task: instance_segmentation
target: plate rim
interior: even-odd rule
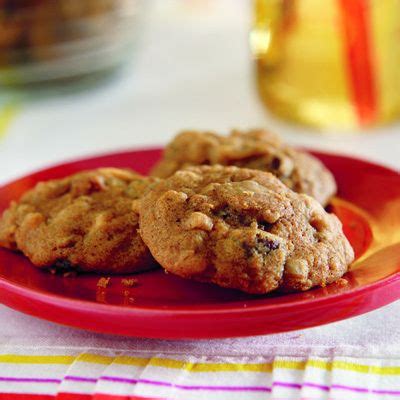
[[[217,309],[214,307],[203,307],[195,309],[181,309],[178,307],[159,308],[147,306],[135,306],[123,307],[119,305],[111,304],[105,304],[87,300],[74,299],[56,294],[49,294],[42,292],[38,292],[32,289],[8,281],[0,276],[0,289],[5,290],[4,294],[9,293],[16,294],[17,292],[25,294],[24,299],[30,299],[35,298],[36,302],[40,300],[48,304],[52,304],[63,307],[63,303],[68,303],[74,306],[73,309],[87,309],[89,304],[93,311],[107,311],[112,309],[122,314],[152,313],[156,315],[168,315],[172,313],[182,315],[210,315],[233,314],[250,314],[262,310],[275,309],[273,310],[306,306],[304,305],[316,306],[339,299],[340,300],[350,297],[354,297],[364,292],[381,288],[400,280],[400,270],[383,279],[356,288],[348,291],[311,299],[300,300],[287,303],[275,304],[257,304],[244,307],[222,306]],[[33,297],[28,295],[33,293]]]
[[[177,315],[198,315],[247,314],[264,310],[283,310],[295,307],[316,306],[329,302],[359,295],[366,291],[376,290],[400,280],[400,270],[380,280],[342,292],[330,294],[322,297],[295,300],[285,303],[271,304],[249,304],[245,307],[246,300],[241,300],[242,305],[230,305],[231,303],[216,306],[198,306],[193,309],[185,309],[181,306],[169,306],[164,308],[149,306],[137,306],[133,305],[125,306],[110,304],[105,304],[89,300],[77,299],[54,293],[47,293],[24,286],[0,277],[0,289],[13,294],[21,294],[24,299],[33,299],[60,307],[70,306],[75,310],[87,309],[89,305],[93,312],[100,313],[116,312],[122,315],[129,315],[142,313],[163,316],[173,313]],[[1,185],[0,191],[7,186],[27,177],[35,176],[61,167],[78,163],[91,161],[112,156],[126,155],[137,152],[148,152],[163,151],[163,146],[140,146],[121,150],[100,152],[69,159],[37,169],[13,179]],[[393,176],[400,176],[398,172],[391,168],[362,158],[330,152],[302,147],[301,149],[317,156],[328,156],[345,159],[352,162],[357,162],[380,170]],[[251,299],[247,302],[251,303]]]

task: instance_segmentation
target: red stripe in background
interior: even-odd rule
[[[66,393],[58,393],[55,398],[55,400],[91,400],[93,399],[93,395],[89,394],[84,394]]]
[[[349,76],[349,82],[354,104],[360,125],[367,125],[375,121],[377,114],[377,92],[373,59],[371,45],[371,23],[370,0],[338,0],[342,23],[342,27],[344,38],[348,72]]]
[[[0,393],[0,400],[54,400],[54,395],[33,394],[13,393]]]

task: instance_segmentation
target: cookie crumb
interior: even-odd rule
[[[337,280],[337,285],[341,287],[347,286],[349,284],[348,280],[344,278],[341,278]]]
[[[107,292],[104,288],[100,287],[97,287],[96,294],[96,301],[102,303],[107,303],[107,299],[106,298]]]
[[[112,278],[106,277],[108,278],[104,277],[102,277],[98,280],[97,285],[97,287],[102,288],[107,288],[108,284],[109,286],[110,280]]]
[[[68,271],[64,273],[63,272],[63,277],[67,278],[68,277],[75,277],[77,276],[77,272],[75,271]]]
[[[126,287],[133,287],[138,285],[138,280],[134,278],[125,278],[121,280],[122,285]]]
[[[131,206],[133,212],[138,213],[140,212],[140,200],[138,199],[134,200],[133,199]]]
[[[124,305],[128,305],[134,303],[135,301],[135,300],[131,295],[131,293],[129,289],[127,289],[123,291],[123,303]]]

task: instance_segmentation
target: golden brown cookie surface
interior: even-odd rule
[[[15,250],[20,250],[38,267],[55,267],[61,269],[74,269],[104,273],[125,273],[148,269],[154,265],[154,261],[138,233],[138,214],[132,211],[132,202],[141,197],[148,186],[154,183],[154,179],[142,177],[132,171],[113,168],[103,168],[96,170],[82,172],[65,178],[40,183],[22,197],[20,201],[13,202],[0,221],[0,245]]]
[[[251,130],[247,132],[234,131],[228,136],[223,136],[210,132],[185,131],[175,137],[166,147],[163,159],[153,168],[152,175],[160,177],[168,177],[178,170],[188,166],[201,165],[229,165],[271,172],[294,191],[307,194],[317,199],[322,205],[326,205],[329,200],[336,192],[336,184],[332,175],[320,161],[309,154],[294,149],[282,142],[278,136],[264,130]]]
[[[270,173],[234,167],[202,166],[179,171],[169,178],[156,184],[141,200],[140,230],[143,239],[158,262],[168,271],[182,277],[208,282],[212,282],[224,287],[235,288],[251,293],[266,293],[275,289],[290,290],[306,290],[314,286],[328,284],[340,278],[347,270],[354,257],[352,248],[343,234],[340,221],[333,215],[327,213],[317,201],[306,195],[298,194],[289,189]]]

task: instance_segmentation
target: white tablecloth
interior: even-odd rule
[[[0,181],[4,182],[38,168],[72,158],[94,153],[162,144],[182,128],[210,129],[226,132],[233,127],[242,128],[264,126],[283,134],[288,141],[295,144],[363,157],[399,169],[400,165],[400,125],[393,125],[357,135],[324,136],[278,122],[266,113],[256,96],[252,78],[252,66],[247,41],[250,18],[249,2],[245,1],[159,1],[152,3],[148,10],[140,43],[136,49],[133,61],[111,80],[94,89],[58,97],[54,96],[22,102],[21,107],[0,140]],[[259,354],[273,352],[286,355],[317,354],[335,354],[389,357],[400,357],[400,301],[369,314],[326,326],[284,334],[237,339],[180,342],[121,338],[80,331],[39,320],[0,305],[0,345],[65,346],[69,347],[134,349],[201,354]],[[0,100],[6,104],[11,98],[3,93]]]

